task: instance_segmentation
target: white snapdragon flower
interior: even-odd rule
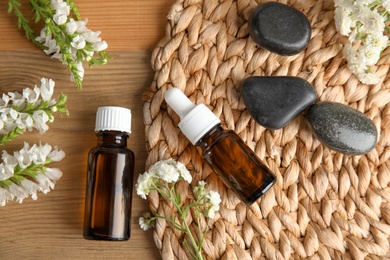
[[[55,183],[55,182],[61,178],[63,174],[61,170],[57,168],[47,168],[45,172],[44,172],[47,177]]]
[[[50,152],[51,154],[52,146],[48,144],[44,144],[46,145],[42,145],[36,146],[38,145],[33,145],[30,150],[31,150],[32,153],[36,155],[36,156],[33,157],[33,162],[38,165],[44,164],[46,161],[49,155]]]
[[[8,94],[10,102],[11,100],[13,104],[13,106],[18,107],[24,107],[26,99],[25,98],[21,93],[17,92],[9,92]]]
[[[65,156],[65,155],[64,151],[60,150],[59,150],[57,146],[54,146],[54,147],[50,153],[49,152],[48,158],[54,162],[57,162],[62,160]]]
[[[35,89],[25,88],[23,91],[23,95],[27,102],[29,103],[33,103],[37,102],[40,95],[40,87],[39,89],[36,85],[34,88]]]
[[[18,185],[12,182],[7,188],[10,193],[14,196],[19,203],[22,203],[24,199],[28,197],[29,195],[28,191],[21,186]]]
[[[42,100],[47,101],[51,99],[54,92],[55,83],[52,79],[42,78],[41,80],[41,84],[40,89]]]
[[[37,197],[37,192],[40,191],[41,191],[41,187],[36,183],[28,179],[23,179],[20,184],[22,188],[24,188],[26,190],[33,200],[35,200],[39,197]]]
[[[55,14],[53,16],[53,20],[57,25],[61,25],[65,24],[68,18],[67,14],[65,13],[61,10],[57,10]]]
[[[1,206],[5,206],[8,202],[13,200],[14,197],[8,190],[1,187],[0,188],[0,204]]]
[[[50,5],[52,9],[58,11],[58,10],[62,12],[67,16],[70,14],[70,7],[68,3],[63,1],[64,0],[51,0]]]
[[[10,99],[9,96],[3,93],[2,98],[0,100],[0,109],[3,108],[7,107]]]
[[[47,194],[52,189],[54,189],[55,185],[55,184],[48,176],[43,173],[39,173],[35,178],[35,179],[38,183],[40,187],[40,190],[45,194]]]
[[[34,121],[34,127],[41,133],[42,133],[46,132],[49,128],[49,126],[47,124],[48,121],[49,123],[49,117],[45,111],[41,110],[37,110],[36,112],[35,110],[32,116],[32,117]]]

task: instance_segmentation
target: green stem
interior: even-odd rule
[[[174,199],[173,202],[174,205],[178,211],[179,215],[184,226],[184,230],[185,234],[189,237],[191,244],[196,253],[195,257],[199,260],[203,260],[204,259],[201,251],[201,247],[196,243],[195,239],[192,234],[187,223],[185,218],[187,214],[188,210],[188,208],[187,207],[186,211],[182,211],[182,210],[178,204],[175,202],[178,200]],[[176,194],[175,190],[172,190],[172,197],[175,198],[176,198]],[[191,251],[188,252],[192,255]]]

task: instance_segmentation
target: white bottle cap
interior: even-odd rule
[[[109,106],[104,106],[98,108],[96,115],[95,131],[104,131],[108,130],[125,132],[131,134],[131,110],[126,108],[121,107]]]
[[[186,137],[195,145],[206,133],[216,125],[220,124],[219,118],[208,108],[203,104],[195,105],[185,96],[183,92],[176,88],[171,88],[166,91],[165,95],[165,99],[168,104],[179,116],[181,121],[178,125],[181,130]]]

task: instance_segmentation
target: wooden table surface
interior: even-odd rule
[[[154,74],[150,66],[151,52],[159,40],[163,37],[167,14],[174,0],[123,0],[109,1],[75,0],[83,19],[88,18],[88,27],[95,31],[102,31],[101,36],[109,45],[107,51],[114,59],[104,66],[97,66],[86,70],[82,91],[78,90],[69,80],[69,73],[60,62],[47,56],[26,39],[23,32],[18,30],[16,16],[7,14],[7,1],[0,1],[0,30],[2,35],[0,43],[0,92],[17,91],[39,84],[41,77],[52,78],[56,83],[54,96],[58,97],[61,92],[68,94],[68,103],[69,117],[56,117],[48,132],[40,134],[36,131],[23,134],[1,148],[10,152],[21,149],[25,140],[31,144],[42,142],[56,145],[67,154],[62,161],[51,165],[62,170],[63,176],[57,183],[55,189],[47,194],[38,193],[38,200],[27,199],[21,204],[13,201],[0,209],[0,259],[160,259],[160,255],[154,244],[152,231],[142,231],[138,225],[138,219],[148,208],[147,202],[134,194],[133,201],[131,225],[131,240],[124,242],[108,242],[84,240],[82,236],[87,159],[87,151],[97,144],[94,129],[95,113],[98,106],[109,105],[128,107],[133,111],[132,132],[127,146],[136,154],[135,178],[144,171],[146,154],[144,136],[141,93],[151,84]]]

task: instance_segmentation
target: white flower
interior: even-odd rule
[[[45,194],[49,192],[50,192],[51,189],[54,189],[55,185],[50,179],[48,176],[43,173],[39,173],[35,178],[35,179],[38,183],[40,187],[40,190]]]
[[[365,84],[375,84],[379,83],[380,79],[377,75],[371,72],[367,72],[365,73],[361,73],[357,75],[360,81]]]
[[[383,31],[385,27],[385,21],[384,17],[377,12],[375,11],[370,11],[370,9],[366,8],[363,13],[362,16],[362,22],[365,27],[366,30],[369,31],[376,31],[383,32]]]
[[[2,98],[1,100],[0,98],[0,108],[4,108],[8,106],[9,100],[9,96],[3,93]]]
[[[143,229],[145,231],[150,229],[151,227],[152,229],[155,225],[154,221],[150,220],[149,217],[150,219],[150,214],[146,213],[145,215],[144,213],[144,216],[139,218],[139,224],[142,230]]]
[[[68,15],[70,14],[70,7],[68,3],[63,1],[64,0],[51,0],[51,1],[50,5],[52,9],[57,11],[59,10],[65,14]]]
[[[42,78],[41,80],[41,84],[40,88],[41,96],[44,101],[46,101],[50,100],[54,92],[55,83],[52,79]]]
[[[18,107],[24,107],[25,103],[25,99],[23,95],[18,92],[10,92],[8,93],[9,97],[9,100],[11,100],[13,104],[13,106]]]
[[[32,117],[34,121],[34,127],[41,133],[42,133],[46,132],[49,128],[50,127],[46,124],[49,120],[49,117],[45,111],[41,110],[37,110],[36,112],[35,110],[32,116]]]
[[[18,113],[18,117],[16,118],[15,123],[17,124],[18,128],[22,129],[29,128],[33,126],[33,120],[29,113]]]
[[[150,185],[154,182],[154,178],[157,176],[152,172],[146,172],[144,173],[139,175],[138,178],[136,185],[135,184],[137,194],[138,194],[141,198],[146,199],[146,196],[149,194],[150,190]]]
[[[36,157],[36,155],[30,153],[28,143],[25,142],[25,146],[20,151],[16,151],[14,152],[14,156],[16,159],[20,168],[24,169],[28,167],[33,161],[33,157]]]
[[[57,162],[62,160],[65,156],[65,152],[61,150],[58,150],[58,147],[56,146],[55,145],[53,150],[52,150],[48,156],[52,161]]]
[[[335,25],[338,31],[343,35],[347,35],[351,32],[351,28],[353,21],[351,18],[351,12],[346,9],[341,7],[337,7],[335,11]]]
[[[81,35],[76,35],[73,39],[71,43],[71,44],[74,48],[79,50],[80,49],[84,49],[86,45],[86,42],[83,36]]]
[[[98,52],[103,51],[108,48],[108,45],[106,41],[99,41],[94,43],[93,43],[92,47],[94,51]]]
[[[38,99],[40,95],[40,90],[36,85],[33,90],[29,88],[25,88],[23,91],[23,95],[26,99],[28,103],[35,103]]]
[[[189,183],[193,182],[192,181],[192,177],[190,173],[183,163],[179,162],[178,161],[176,167],[182,178]]]
[[[0,164],[0,181],[6,180],[13,176],[14,174],[13,169],[11,172],[8,167],[7,168],[4,164]]]
[[[211,204],[210,208],[209,209],[207,214],[209,218],[213,219],[215,215],[215,212],[219,210],[220,206],[218,205],[221,203],[221,199],[219,193],[218,193],[214,191],[209,191],[207,195],[206,193],[206,197]]]
[[[78,22],[77,22],[72,18],[71,17],[66,25],[66,32],[70,35],[74,34],[77,30],[79,26],[78,27]]]
[[[57,10],[55,14],[53,16],[53,20],[57,25],[61,25],[65,24],[68,18],[66,13],[65,13],[61,10]]]
[[[63,175],[62,171],[57,168],[46,168],[46,171],[44,172],[46,176],[50,179],[55,182],[55,181],[59,180],[62,176]]]
[[[35,164],[40,165],[45,164],[47,158],[52,149],[51,145],[47,144],[43,145],[38,145],[40,146],[35,145],[31,148],[31,152],[35,154],[33,161]]]
[[[0,188],[0,204],[1,206],[5,206],[7,202],[12,201],[14,197],[8,190],[1,187]]]
[[[24,199],[28,197],[29,194],[27,190],[20,186],[19,186],[12,182],[7,188],[10,193],[14,196],[19,203],[22,203]]]
[[[36,183],[28,179],[24,178],[23,180],[22,178],[20,185],[26,190],[33,200],[36,200],[38,198],[37,195],[37,191],[41,190],[40,189],[39,185]]]

